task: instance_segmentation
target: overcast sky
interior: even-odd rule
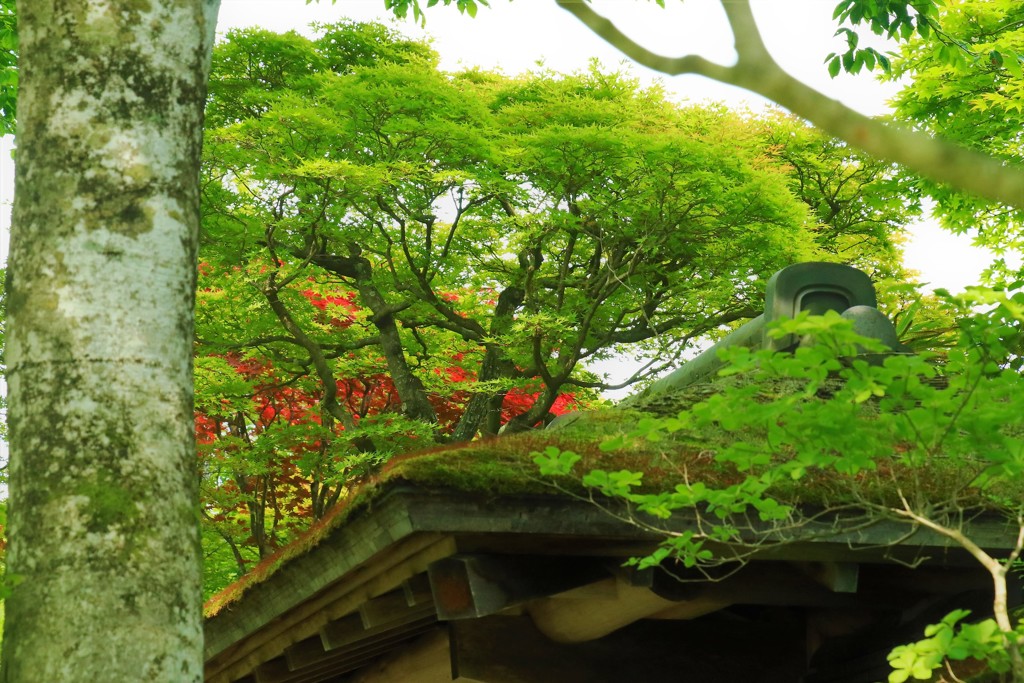
[[[304,0],[223,0],[218,30],[257,25],[276,31],[297,30],[308,34],[310,22],[329,22],[344,18],[390,22],[412,37],[432,37],[446,70],[477,66],[513,74],[542,66],[558,71],[583,70],[594,57],[609,69],[624,63],[623,57],[549,0],[491,0],[492,8],[481,8],[475,20],[461,15],[452,7],[436,7],[428,10],[425,30],[410,20],[399,22],[384,12],[384,0],[323,0],[308,5]],[[843,46],[840,39],[832,37],[835,28],[831,15],[836,0],[754,0],[755,13],[768,47],[783,68],[820,91],[869,115],[884,113],[894,86],[878,84],[870,75],[828,77],[823,62],[825,55]],[[693,52],[726,64],[734,58],[731,35],[718,0],[668,0],[666,9],[659,9],[653,0],[594,0],[593,8],[613,19],[625,32],[649,48],[672,56]],[[922,272],[922,280],[956,291],[977,280],[977,273],[990,261],[986,254],[971,248],[966,238],[955,237],[927,225],[913,228],[907,265]],[[662,77],[642,67],[632,67],[637,76],[645,80],[661,79],[670,95],[681,101],[719,100],[734,106],[761,109],[767,103],[758,96],[696,76]],[[13,191],[13,170],[9,152],[13,141],[0,138],[0,229],[6,234]],[[0,258],[6,261],[6,238],[0,239]]]

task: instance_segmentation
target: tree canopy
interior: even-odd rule
[[[881,278],[902,278],[898,246],[902,226],[916,210],[889,165],[872,160],[780,113],[756,118],[715,106],[680,106],[622,73],[534,74],[511,78],[486,72],[441,73],[434,52],[379,25],[343,23],[318,27],[315,39],[258,30],[233,31],[214,49],[203,172],[204,203],[197,305],[197,433],[204,464],[207,530],[233,551],[218,565],[227,577],[321,515],[351,482],[403,448],[532,427],[609,385],[586,365],[623,352],[651,359],[646,375],[670,364],[689,346],[760,312],[764,278],[788,263],[815,257],[856,262]]]

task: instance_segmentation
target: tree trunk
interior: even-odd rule
[[[7,602],[0,680],[7,682],[200,681],[202,677],[201,582],[191,368],[202,112],[218,0],[62,0],[19,0],[20,72],[17,172],[8,284],[9,332],[6,348],[10,403],[9,570],[16,584]]]
[[[485,421],[485,433],[496,434],[500,425],[500,410],[502,401],[506,392],[502,391],[498,395],[487,393],[475,393],[469,403],[452,436],[454,442],[468,441],[474,438],[481,422]],[[500,292],[490,327],[490,337],[495,338],[508,332],[514,322],[514,313],[521,306],[526,294],[520,287],[509,287]],[[485,354],[478,377],[481,382],[508,376],[514,368],[507,359],[502,344],[492,342],[487,344]]]
[[[545,386],[529,410],[509,420],[505,426],[505,432],[509,434],[529,430],[542,421],[546,421],[549,415],[549,411],[558,397],[560,386]]]
[[[387,363],[390,375],[402,404],[401,411],[407,417],[433,425],[437,424],[437,417],[423,384],[408,365],[396,320],[387,302],[372,280],[372,267],[369,261],[356,253],[348,257],[324,254],[318,254],[311,257],[312,262],[328,271],[353,280],[361,301],[373,314],[371,321],[379,333],[381,349]]]

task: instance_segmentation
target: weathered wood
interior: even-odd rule
[[[371,629],[396,620],[402,618],[403,613],[407,613],[410,609],[403,591],[399,589],[366,602],[359,606],[358,612],[363,629]]]
[[[621,683],[625,681],[685,681],[689,683],[722,683],[728,681],[756,681],[760,683],[791,683],[799,679],[805,669],[802,622],[783,617],[769,622],[745,622],[734,619],[712,619],[698,622],[640,622],[603,638],[583,643],[567,644],[554,643],[543,636],[527,617],[511,617],[499,615],[473,620],[451,622],[453,676],[456,681],[480,681],[488,683]],[[723,642],[729,643],[725,652],[719,645]]]
[[[436,612],[429,590],[424,594],[411,594],[403,585],[403,587],[362,604],[359,608],[360,621],[364,629],[370,629],[413,618],[413,619]]]
[[[320,659],[306,662],[305,665],[292,668],[290,662],[288,670],[278,667],[263,671],[264,678],[260,683],[316,683],[346,674],[369,664],[382,656],[388,655],[412,640],[437,628],[436,619],[424,619],[419,622],[383,632],[355,643],[349,647],[333,650]],[[265,664],[256,669],[258,673],[265,668]]]
[[[402,587],[406,597],[407,605],[411,607],[428,603],[433,604],[433,596],[430,585],[428,574],[420,574],[411,578],[407,581],[403,582]]]
[[[319,661],[322,661],[328,654],[324,647],[323,641],[320,636],[314,636],[289,646],[285,651],[284,656],[290,670],[295,670]]]
[[[367,628],[362,617],[358,614],[350,615],[341,619],[332,621],[321,630],[320,636],[326,651],[348,647],[361,641],[411,625],[417,625],[425,622],[432,623],[436,621],[436,613],[432,605],[421,605],[413,608],[405,608],[401,613],[388,620]]]
[[[457,555],[434,562],[427,570],[439,618],[445,620],[475,618],[492,614],[529,599],[561,592],[571,588],[592,583],[596,578],[608,575],[601,564],[586,558],[562,558],[504,555]]]
[[[446,539],[433,534],[418,534],[397,542],[376,558],[373,568],[364,567],[350,571],[345,578],[332,587],[285,614],[207,663],[207,683],[229,683],[253,670],[258,665],[283,653],[286,648],[317,633],[331,621],[356,611],[363,602],[394,588],[410,578],[425,571],[431,562],[451,554],[454,550],[454,544],[450,538]]]
[[[599,556],[614,562],[631,555],[649,552],[659,537],[615,519],[594,504],[542,496],[455,497],[397,487],[374,502],[374,508],[324,538],[312,552],[289,563],[263,584],[252,588],[246,598],[209,621],[207,631],[207,674],[209,683],[230,683],[339,619],[361,612],[371,623],[386,624],[388,616],[401,613],[401,600],[396,594],[387,596],[388,604],[369,602],[401,587],[415,603],[425,594],[424,588],[402,584],[422,574],[430,563],[467,549],[490,549],[501,555],[528,554],[536,564],[519,572],[529,583],[545,573],[559,575],[551,560],[573,556],[591,567],[600,567]],[[947,592],[940,575],[972,564],[973,559],[936,534],[920,532],[907,539],[907,527],[894,521],[847,529],[833,519],[804,529],[811,535],[800,541],[766,545],[758,552],[757,574],[745,570],[736,581],[684,589],[693,593],[679,605],[678,598],[661,603],[643,593],[644,610],[637,605],[622,608],[634,615],[671,619],[690,618],[718,604],[737,604],[836,607],[882,605],[896,593],[871,581],[867,593],[863,588],[874,567],[898,561],[926,560],[922,568],[906,575],[925,577],[929,568],[936,568],[933,590]],[[800,573],[788,562],[860,563],[857,592],[836,592]],[[1013,542],[1002,519],[972,519],[969,532],[987,548],[997,551]],[[619,583],[645,584],[651,578],[639,576],[617,583],[592,583],[576,590],[576,600],[594,599],[613,591],[612,602],[621,601]],[[852,590],[849,572],[844,580],[837,574],[823,581],[833,589]],[[683,515],[668,521],[673,529],[682,530],[694,522]],[[507,611],[526,593],[491,603]],[[907,590],[919,589],[913,579],[899,579]],[[306,656],[316,658],[316,648],[306,643]],[[491,581],[490,589],[510,583],[504,580]]]
[[[700,572],[691,571],[682,575],[687,581],[680,581],[666,572],[657,572],[651,589],[662,597],[684,603],[697,598],[727,600],[734,604],[809,606],[838,606],[849,605],[859,602],[863,598],[832,590],[792,563],[752,561],[743,566],[726,568],[721,577],[703,581]]]
[[[699,597],[683,602],[676,602],[659,596],[646,587],[630,585],[620,580],[612,578],[597,582],[603,588],[614,588],[614,595],[607,597],[593,597],[594,586],[585,587],[579,592],[573,590],[529,603],[527,609],[539,631],[552,640],[561,643],[577,643],[600,638],[640,619],[672,609],[676,619],[693,618],[719,610],[733,602],[727,597]]]
[[[395,504],[376,507],[374,513],[358,516],[341,529],[335,530],[320,542],[315,552],[308,552],[285,564],[268,580],[248,588],[244,604],[225,609],[207,620],[205,627],[205,657],[208,662],[235,644],[328,587],[380,553],[391,550],[391,546],[416,532],[404,505],[396,499]]]
[[[422,636],[400,652],[385,658],[367,667],[352,678],[350,683],[450,683],[453,679],[447,629],[439,628],[430,633]]]
[[[599,638],[640,619],[693,619],[733,604],[773,606],[857,609],[893,609],[915,595],[957,593],[969,586],[985,586],[986,574],[978,568],[972,570],[951,569],[946,580],[938,569],[913,571],[895,567],[876,566],[867,574],[863,593],[835,589],[837,579],[824,580],[807,567],[781,562],[755,562],[717,581],[680,582],[663,571],[656,573],[650,587],[630,585],[621,579],[607,579],[528,603],[526,609],[541,632],[557,642],[579,642]],[[921,576],[922,582],[915,582],[915,573]],[[854,588],[841,582],[839,587]]]
[[[394,494],[406,500],[409,517],[415,529],[455,534],[529,534],[533,554],[563,554],[567,541],[589,539],[592,547],[613,547],[617,541],[627,543],[631,549],[641,547],[644,541],[655,542],[664,536],[621,521],[596,504],[555,496],[440,496],[436,494],[396,490]],[[933,556],[939,551],[967,556],[952,540],[927,529],[919,528],[915,531],[908,524],[894,520],[876,520],[869,523],[863,516],[847,514],[821,517],[800,527],[773,532],[770,523],[759,524],[755,532],[741,532],[744,539],[764,541],[763,552],[776,559],[805,561],[808,547],[826,548],[832,561],[888,560],[895,542],[907,550]],[[978,518],[968,524],[970,534],[984,549],[1011,549],[1016,536],[1005,518]],[[670,520],[645,520],[675,533],[696,527],[695,517],[678,511]],[[581,544],[571,554],[590,554]],[[495,542],[504,542],[500,536],[492,536]]]
[[[289,680],[292,676],[292,672],[283,656],[266,662],[257,667],[253,673],[256,683],[278,683]]]

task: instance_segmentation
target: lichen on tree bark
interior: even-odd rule
[[[200,681],[202,676],[202,643],[191,371],[192,317],[198,220],[198,180],[203,104],[218,0],[112,0],[108,2],[30,0],[19,3],[20,73],[17,174],[8,284],[9,330],[7,350],[11,441],[8,570],[17,583],[7,602],[1,681]]]

